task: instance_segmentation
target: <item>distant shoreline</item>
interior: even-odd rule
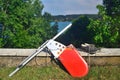
[[[52,17],[52,21],[71,21],[81,16],[87,16],[89,18],[97,19],[99,17],[98,14],[71,14],[69,15],[53,15]]]

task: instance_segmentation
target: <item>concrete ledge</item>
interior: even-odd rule
[[[93,54],[88,54],[87,52],[79,51],[82,57],[83,56],[97,56],[95,57],[100,56],[102,57],[103,56],[107,57],[112,56],[110,57],[115,56],[120,56],[120,48],[102,48],[99,50],[95,52],[97,53]]]
[[[36,52],[37,49],[14,49],[2,48],[4,49],[0,49],[0,56],[28,56],[33,53]],[[102,49],[96,52],[96,54],[88,54],[87,52],[79,51],[81,56],[120,56],[120,48],[102,48]],[[49,54],[43,51],[41,52],[36,56],[51,56]]]
[[[5,49],[0,49],[0,56],[29,56],[29,55],[34,53],[34,51],[35,53],[37,49],[7,49],[3,48]],[[36,56],[51,56],[49,54],[43,51],[41,52]]]

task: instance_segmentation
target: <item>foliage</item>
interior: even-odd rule
[[[90,38],[88,33],[87,26],[89,25],[90,21],[88,17],[86,16],[80,16],[80,17],[74,20],[73,20],[72,24],[73,23],[70,29],[65,33],[64,33],[63,37],[62,35],[60,39],[59,37],[60,40],[59,41],[63,43],[68,45],[69,44],[71,43],[75,45],[73,46],[80,47],[81,44],[86,42],[90,41],[89,37]]]
[[[18,48],[30,48],[37,47],[47,39],[51,37],[50,32],[51,28],[50,27],[49,21],[44,17],[45,16],[47,15],[45,13],[43,17],[42,12],[43,6],[40,0],[8,0],[0,0],[0,24],[2,24],[2,31],[0,37],[0,47]]]
[[[112,16],[114,17],[119,15],[120,17],[120,0],[103,0],[103,4],[104,4],[107,15]]]
[[[99,14],[101,17],[97,20],[91,20],[89,27],[88,27],[91,32],[92,32],[93,40],[97,45],[107,47],[118,47],[119,39],[119,35],[120,37],[119,32],[120,34],[119,30],[120,28],[119,28],[117,24],[116,26],[116,20],[118,22],[116,18],[112,18],[112,17],[106,15],[106,14],[104,6],[100,5],[97,6],[97,7],[99,10]],[[120,25],[120,22],[119,23]]]
[[[51,21],[52,17],[50,13],[46,12],[45,12],[43,16],[46,20],[47,18],[47,21]]]
[[[80,47],[80,44],[91,41],[89,40],[89,36],[87,28],[88,24],[89,26],[90,21],[88,17],[86,16],[81,16],[77,19],[73,20],[73,24],[71,28],[71,41],[74,41],[74,45],[77,47]]]

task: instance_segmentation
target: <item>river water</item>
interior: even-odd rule
[[[67,21],[63,21],[65,22],[58,22],[58,32],[59,32],[65,28],[65,27],[71,23],[72,22]],[[55,22],[51,22],[51,26],[55,24]]]

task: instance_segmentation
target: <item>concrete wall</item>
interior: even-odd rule
[[[119,49],[115,48],[116,49],[112,48],[110,49],[104,48],[100,49],[102,50],[96,52],[96,54],[88,54],[87,52],[79,51],[81,56],[83,56],[85,60],[86,60],[89,65],[120,65],[120,49],[118,48]],[[22,61],[29,55],[35,52],[37,50],[35,49],[0,49],[0,67],[5,67],[5,66],[9,67],[16,66]],[[31,61],[27,65],[31,66],[48,65],[46,64],[51,63],[51,59],[49,54],[45,52],[42,52],[40,53]]]
[[[14,65],[14,67],[19,65],[26,57],[0,57],[0,67],[13,67]],[[47,65],[51,63],[51,59],[48,57],[36,57],[32,59],[27,65],[28,66],[38,66]]]

